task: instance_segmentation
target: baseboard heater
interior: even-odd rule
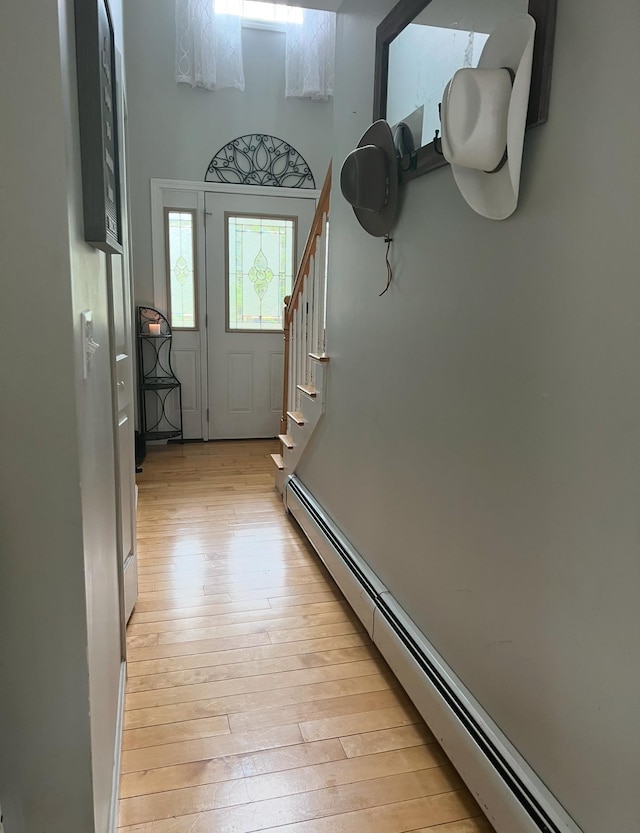
[[[580,829],[418,628],[300,480],[295,475],[288,478],[284,493],[285,505],[297,521],[386,660],[486,814],[498,833],[581,833]]]

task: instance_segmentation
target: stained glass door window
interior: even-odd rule
[[[169,317],[172,329],[198,329],[196,310],[195,210],[186,209],[182,210],[172,209],[165,209],[165,230],[169,311]]]
[[[283,329],[283,315],[284,299],[291,291],[295,270],[296,217],[287,217],[232,215],[226,214],[227,281],[228,293],[228,313],[227,330],[232,331],[277,331]]]

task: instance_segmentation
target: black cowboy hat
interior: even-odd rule
[[[379,237],[387,235],[395,223],[398,207],[399,179],[393,135],[391,129],[385,120],[378,120],[369,127],[360,140],[356,149],[348,155],[342,167],[340,183],[343,196],[352,206],[355,214],[362,227],[372,236]]]

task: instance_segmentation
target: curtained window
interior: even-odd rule
[[[302,25],[287,24],[286,32],[286,83],[285,96],[307,98],[326,101],[333,93],[335,70],[335,39],[336,13],[330,12],[304,9]]]
[[[230,87],[244,91],[245,83],[242,56],[241,19],[239,15],[220,13],[216,8],[218,0],[176,0],[176,82],[212,90]]]
[[[286,71],[285,96],[306,98],[326,101],[333,93],[335,58],[335,13],[304,9],[256,0],[176,0],[176,82],[212,90],[228,87],[245,90],[245,83],[242,56],[242,19],[252,19],[264,23],[283,24],[286,34]]]

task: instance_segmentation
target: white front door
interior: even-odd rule
[[[208,398],[210,439],[275,437],[279,432],[283,389],[283,338],[282,321],[283,299],[290,291],[315,212],[315,195],[292,197],[218,193],[207,193],[205,198],[206,220],[206,288],[208,323]]]

